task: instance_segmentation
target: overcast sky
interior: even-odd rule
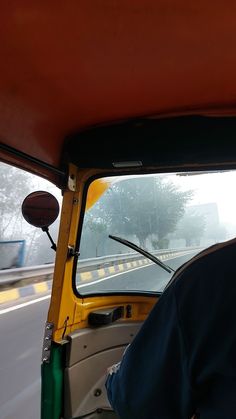
[[[190,203],[192,205],[217,202],[218,207],[220,222],[224,223],[228,223],[236,225],[236,171],[231,171],[227,172],[224,172],[185,176],[168,175],[170,180],[180,187],[181,190],[194,190],[194,196]],[[35,190],[46,190],[54,194],[61,203],[61,191],[49,182],[35,176],[34,179]]]
[[[219,212],[220,222],[227,223],[236,224],[236,171],[232,171],[228,172],[224,172],[208,174],[204,174],[191,176],[172,176],[169,178],[179,185],[183,190],[187,189],[191,189],[195,190],[194,197],[191,202],[191,205],[215,202],[217,203]]]
[[[220,221],[222,223],[224,223],[236,225],[236,171],[221,171],[223,172],[201,174],[197,174],[188,176],[179,176],[175,174],[163,175],[158,176],[166,176],[182,190],[194,190],[194,197],[189,203],[189,205],[196,205],[208,203],[217,203]],[[106,178],[115,181],[121,178]],[[122,179],[126,178],[129,176],[123,176]],[[132,177],[136,178],[137,174]],[[147,176],[154,176],[152,175],[144,175]]]

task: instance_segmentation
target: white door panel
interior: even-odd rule
[[[99,417],[99,419],[106,418],[116,418],[115,414],[111,412],[111,408],[107,399],[105,387],[105,381],[107,368],[115,363],[119,362],[127,345],[130,343],[140,328],[141,322],[130,323],[124,322],[118,322],[105,327],[83,329],[73,333],[69,336],[69,340],[64,380],[65,387],[64,412],[64,418],[67,419],[85,417],[89,419]]]

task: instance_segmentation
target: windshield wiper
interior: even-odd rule
[[[135,244],[127,240],[116,236],[110,235],[109,234],[109,238],[121,243],[140,253],[144,256],[145,256],[161,267],[169,273],[175,272],[176,271],[166,264],[165,264],[159,259],[147,251],[143,249]]]

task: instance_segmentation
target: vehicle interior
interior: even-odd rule
[[[58,2],[51,0],[44,2],[23,0],[1,3],[0,82],[0,157],[1,161],[38,175],[52,182],[61,189],[63,196],[51,300],[45,331],[42,362],[42,419],[74,418],[107,419],[116,417],[106,397],[105,380],[107,368],[120,360],[125,348],[136,334],[163,290],[145,286],[101,288],[77,284],[79,268],[84,275],[83,260],[100,255],[97,249],[91,255],[84,244],[83,222],[95,216],[88,208],[102,209],[99,201],[112,184],[119,190],[119,179],[138,179],[175,173],[189,176],[204,173],[232,172],[236,167],[236,80],[235,27],[236,5],[228,2],[153,1],[82,1]],[[158,247],[157,257],[168,264],[172,250]],[[132,253],[129,257],[134,271],[139,261]],[[118,273],[115,261],[109,264],[110,274]],[[192,244],[191,252],[201,248],[197,242]],[[96,277],[91,284],[106,284]],[[128,264],[123,255],[118,264]],[[104,266],[98,266],[99,276]],[[114,242],[110,239],[107,249]],[[118,235],[112,229],[109,234]]]

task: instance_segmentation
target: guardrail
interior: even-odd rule
[[[34,266],[32,267],[28,267],[9,269],[5,269],[0,271],[0,286],[3,285],[13,284],[20,281],[30,279],[32,278],[34,280],[43,278],[43,280],[49,280],[52,278],[54,267],[54,263],[51,264]],[[127,261],[133,261],[145,258],[135,252],[131,252],[126,254],[110,255],[106,256],[80,260],[78,262],[78,272],[84,272],[89,269],[94,270],[109,266],[115,263],[121,263]],[[157,257],[174,255],[180,253],[181,257],[181,253],[192,252],[195,250],[200,250],[199,246],[192,248],[170,249],[160,250],[152,253]]]
[[[32,278],[32,279],[43,278],[44,280],[48,280],[52,278],[52,276],[54,268],[54,264],[48,264],[46,265],[40,265],[31,267],[27,267],[10,269],[5,269],[0,271],[0,286],[3,285],[13,284],[20,281],[25,280]]]

